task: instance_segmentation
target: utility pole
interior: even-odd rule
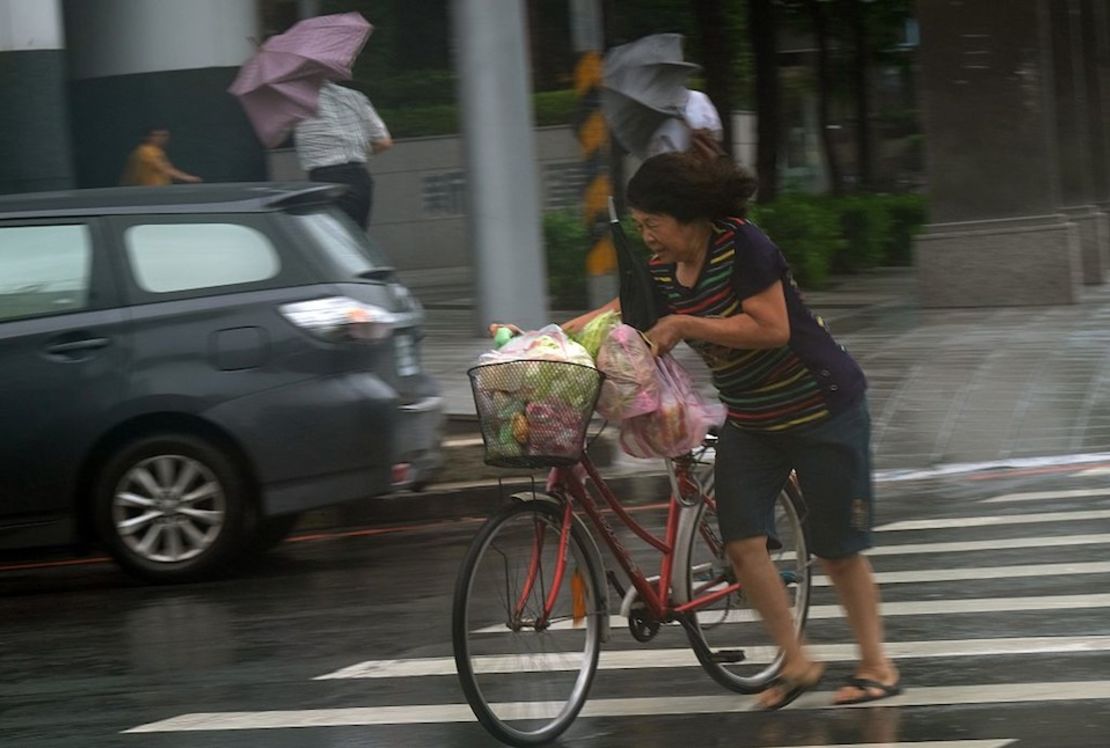
[[[600,100],[604,38],[600,0],[570,0],[572,44],[577,60],[574,74],[578,105],[575,127],[582,154],[585,183],[582,202],[584,220],[587,226],[590,245],[586,258],[588,303],[593,309],[615,298],[619,291],[615,252],[610,238],[608,222],[608,199],[613,192],[608,167],[608,130],[601,111]]]

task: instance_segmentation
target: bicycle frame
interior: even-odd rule
[[[582,508],[595,527],[601,531],[605,542],[653,617],[662,622],[678,619],[739,590],[739,583],[733,583],[704,595],[692,595],[692,599],[678,606],[672,604],[670,593],[679,523],[682,513],[697,505],[685,502],[695,493],[698,503],[706,498],[691,473],[691,463],[687,458],[672,462],[672,489],[663,539],[659,538],[636,521],[609,488],[588,456],[584,453],[579,463],[609,507],[629,530],[662,554],[657,588],[653,586],[626,549],[589,489],[571,473],[573,468],[558,468],[555,481],[563,500],[563,519],[560,535],[560,545],[553,583],[545,603],[542,619],[536,622],[537,628],[545,625],[550,617],[562,581],[565,575],[566,551],[576,503]],[[542,532],[537,531],[536,544],[527,579],[517,604],[517,618],[531,592],[537,575],[543,540]]]

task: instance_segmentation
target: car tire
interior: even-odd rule
[[[143,437],[120,448],[105,463],[97,481],[94,508],[98,534],[118,563],[129,571],[149,581],[160,583],[185,582],[211,577],[225,570],[242,548],[244,526],[251,504],[248,482],[232,457],[210,442],[186,433],[166,433]]]

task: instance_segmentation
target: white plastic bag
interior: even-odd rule
[[[525,360],[548,361],[559,361],[578,364],[595,368],[593,358],[583,346],[571,340],[559,326],[552,324],[535,331],[531,331],[515,337],[499,349],[490,350],[479,357],[479,365]]]

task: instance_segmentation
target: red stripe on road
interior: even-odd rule
[[[43,562],[35,562],[7,565],[0,565],[0,572],[7,571],[14,571],[56,567],[90,565],[102,563],[111,561],[110,557],[102,556],[95,557]]]
[[[482,516],[414,524],[319,533],[301,534],[287,538],[284,542],[316,542],[353,537],[367,537],[399,533],[409,531],[432,529],[465,523],[484,522],[488,517]],[[110,562],[112,558],[105,556],[88,557],[53,561],[34,562],[0,565],[0,573],[7,572],[77,566],[88,566]],[[667,508],[668,502],[656,503],[627,507],[626,511],[633,513]],[[604,507],[602,513],[611,513],[611,509]]]

